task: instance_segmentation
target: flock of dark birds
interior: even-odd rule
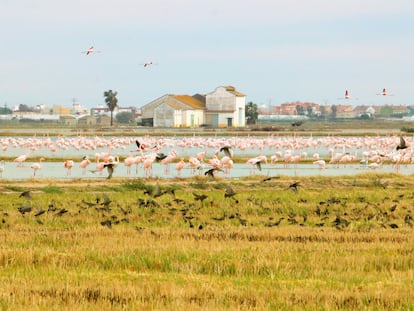
[[[80,214],[86,209],[93,209],[101,215],[100,225],[110,228],[115,224],[130,222],[129,215],[133,213],[133,207],[123,207],[113,201],[104,193],[91,202],[83,200],[77,204],[77,211],[69,210],[65,207],[59,207],[55,200],[51,200],[45,210],[39,204],[36,210],[31,191],[24,191],[18,197],[25,200],[16,210],[23,216],[33,215],[39,224],[43,224],[42,215],[49,214],[60,217],[66,214]],[[219,202],[215,202],[208,194],[192,192],[193,198],[192,202],[176,197],[175,189],[171,187],[163,190],[158,183],[154,186],[146,185],[142,195],[136,200],[136,207],[150,209],[154,214],[157,209],[168,208],[169,214],[174,215],[180,213],[183,221],[193,228],[195,221],[199,221],[198,229],[203,229],[209,223],[205,220],[201,220],[196,214],[201,208],[218,206]],[[370,203],[361,198],[361,203],[366,203],[365,210],[371,206],[375,207],[376,212],[372,211],[369,215],[365,215],[365,221],[378,220],[382,226],[394,229],[400,228],[394,221],[393,215],[398,206],[398,198],[393,201],[394,203],[387,212],[380,204]],[[318,219],[312,224],[318,227],[327,226],[333,211],[329,207],[336,205],[346,206],[346,200],[331,198],[324,202],[319,202],[313,213]],[[278,226],[284,221],[292,225],[297,224],[303,226],[307,223],[308,217],[312,213],[300,215],[290,212],[285,215],[279,210],[280,217],[276,220],[271,216],[262,224],[266,227]],[[211,217],[211,221],[218,222],[227,219],[237,219],[241,225],[247,226],[250,222],[241,216],[240,212],[233,212]],[[336,209],[335,219],[330,221],[331,225],[339,229],[347,228],[352,221],[348,215],[340,215]],[[225,185],[223,199],[236,207],[239,202],[237,194],[230,185]],[[299,180],[289,184],[285,189],[298,195],[301,184]],[[265,209],[262,201],[251,196],[247,199],[247,203],[257,206],[261,209]],[[213,181],[217,172],[221,168],[211,168],[203,174]],[[404,217],[404,222],[407,226],[412,227],[413,218],[409,210]],[[231,147],[226,146],[219,149],[228,157],[234,157]],[[110,164],[106,165],[108,172],[108,178],[111,178],[114,170],[114,165]],[[279,178],[277,175],[263,178],[260,183],[268,182]],[[397,150],[407,148],[405,140],[401,137]],[[3,211],[2,226],[7,225],[8,211]],[[156,200],[165,195],[169,194],[170,198],[165,204]],[[156,154],[159,160],[163,159],[163,153]],[[299,199],[298,203],[307,203],[306,199]],[[143,146],[137,141],[137,146],[140,150]],[[357,214],[364,215],[362,208]],[[260,160],[256,165],[260,170]],[[277,199],[273,203],[277,204]]]
[[[112,200],[104,193],[98,195],[91,202],[83,199],[79,202],[65,203],[58,204],[53,198],[47,206],[43,207],[34,199],[35,195],[30,191],[20,192],[19,199],[23,200],[16,209],[24,217],[33,217],[39,225],[43,225],[45,220],[51,220],[46,215],[61,217],[66,214],[73,216],[79,214],[95,212],[100,216],[99,223],[103,226],[110,228],[114,225],[122,223],[130,223],[133,215],[140,215],[144,218],[139,223],[151,222],[152,217],[160,213],[172,222],[182,221],[191,228],[203,229],[207,226],[227,220],[234,221],[242,226],[255,225],[261,225],[265,227],[278,227],[282,222],[291,225],[322,227],[331,226],[341,229],[348,227],[353,221],[376,221],[381,227],[395,229],[404,226],[412,227],[413,223],[412,210],[399,203],[405,194],[400,194],[394,199],[385,197],[381,203],[372,203],[367,199],[363,197],[358,198],[360,206],[349,211],[347,198],[331,198],[317,203],[313,211],[307,207],[303,209],[308,211],[300,214],[281,208],[279,197],[267,203],[261,198],[255,198],[253,191],[246,199],[243,206],[239,205],[240,195],[229,184],[221,185],[217,191],[223,191],[223,199],[218,201],[206,191],[202,192],[192,191],[192,199],[179,198],[176,194],[176,189],[172,186],[161,187],[158,182],[155,186],[140,184],[141,193],[136,192],[137,198],[126,206]],[[297,198],[297,204],[311,205],[307,199],[301,198],[301,183],[297,181],[284,186],[284,190],[289,192]],[[257,209],[257,213],[265,218],[258,222],[257,218],[248,219],[242,216],[240,211],[246,209],[246,205]],[[9,226],[8,217],[11,212],[3,210],[0,227]],[[404,212],[403,219],[399,219],[396,215],[397,208]],[[261,183],[277,179],[278,177],[268,177],[258,182]],[[133,213],[137,209],[144,209],[150,213]],[[216,208],[224,205],[225,201],[225,208]],[[136,229],[143,229],[140,225]],[[283,191],[279,183],[278,187]],[[399,213],[400,218],[403,213]]]

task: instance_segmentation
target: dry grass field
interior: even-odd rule
[[[208,180],[203,177],[170,180],[118,179],[99,181],[76,180],[69,182],[49,180],[18,183],[0,181],[0,306],[2,310],[228,310],[414,310],[414,219],[414,176],[365,174],[338,178],[322,177],[278,177],[265,181],[259,176],[237,179]]]

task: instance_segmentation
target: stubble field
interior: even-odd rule
[[[116,179],[90,182],[82,180],[68,182],[33,180],[21,183],[0,182],[1,195],[0,208],[0,305],[3,310],[107,310],[111,309],[192,310],[256,309],[261,310],[326,310],[339,309],[414,310],[414,245],[413,240],[414,176],[366,174],[338,178],[320,177],[277,177],[264,181],[262,176],[234,179],[209,180],[203,176],[186,179],[161,180],[149,179]]]

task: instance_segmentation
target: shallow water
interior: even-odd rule
[[[409,175],[414,173],[414,166],[401,167],[398,172],[393,165],[385,165],[375,170],[370,169],[356,164],[349,166],[337,168],[333,166],[329,166],[325,169],[321,170],[312,164],[298,164],[296,167],[292,165],[288,168],[284,168],[282,164],[263,164],[261,172],[257,169],[252,171],[250,165],[244,164],[235,164],[228,174],[221,172],[217,172],[217,176],[221,178],[231,178],[244,177],[252,175],[259,175],[264,177],[281,175],[286,176],[298,177],[303,176],[332,176],[355,175],[367,172],[396,173],[400,173],[403,175]],[[56,179],[60,180],[85,179],[105,179],[108,175],[106,168],[102,173],[98,172],[92,173],[91,171],[95,169],[95,163],[91,164],[84,175],[78,163],[74,165],[69,176],[67,169],[59,162],[42,162],[42,168],[34,174],[33,170],[30,166],[31,162],[25,163],[24,167],[17,167],[15,162],[6,162],[4,171],[1,178],[9,180],[22,180],[34,178],[39,179]],[[170,178],[181,177],[183,178],[195,176],[192,172],[190,168],[184,168],[179,174],[174,168],[176,164],[171,164],[169,173],[165,173],[165,166],[158,163],[154,163],[151,177],[158,178]],[[127,173],[127,169],[122,162],[114,170],[113,177],[131,178],[146,178],[144,171],[139,165],[137,175],[134,165],[129,176]],[[195,173],[203,176],[208,167],[203,170]]]
[[[53,179],[76,179],[81,178],[104,179],[107,175],[107,171],[94,173],[90,172],[95,168],[95,163],[91,164],[84,175],[78,163],[75,164],[70,175],[67,175],[67,171],[61,162],[48,162],[48,159],[59,158],[80,158],[87,155],[93,162],[97,153],[108,152],[112,146],[111,155],[119,155],[120,161],[114,172],[114,177],[145,177],[143,169],[138,166],[138,173],[135,172],[135,166],[132,167],[132,172],[129,176],[123,161],[129,154],[137,155],[135,140],[139,139],[141,143],[145,142],[149,146],[156,144],[160,147],[159,151],[167,154],[174,148],[178,153],[177,158],[183,157],[187,161],[190,156],[194,156],[201,151],[207,151],[206,163],[221,146],[238,142],[248,138],[248,143],[242,148],[234,148],[234,155],[240,157],[253,157],[263,154],[269,158],[277,152],[284,153],[289,150],[297,155],[306,153],[309,160],[315,152],[319,154],[321,158],[329,158],[330,152],[345,152],[356,155],[359,161],[363,151],[374,151],[393,138],[363,137],[339,137],[334,140],[330,137],[315,137],[308,138],[290,137],[251,137],[247,138],[227,137],[175,137],[171,138],[153,137],[122,138],[116,137],[47,137],[37,138],[17,137],[0,139],[0,144],[4,147],[0,154],[4,157],[13,158],[26,153],[30,159],[24,163],[24,167],[19,167],[12,161],[5,163],[5,169],[2,175],[3,179],[17,180],[34,178]],[[357,164],[337,167],[328,164],[326,169],[320,170],[317,166],[310,163],[294,165],[290,164],[289,168],[285,168],[280,161],[275,164],[262,164],[262,171],[256,170],[252,173],[250,164],[235,164],[229,175],[218,171],[218,176],[225,178],[248,176],[254,174],[266,176],[284,175],[289,176],[313,176],[317,175],[326,176],[354,175],[372,170]],[[151,176],[163,178],[180,177],[189,177],[194,176],[189,168],[184,168],[179,175],[174,168],[176,164],[170,164],[170,173],[165,173],[165,166],[155,162]],[[403,166],[398,172],[393,165],[384,165],[374,171],[381,172],[397,172],[406,175],[414,173],[414,165]],[[36,161],[42,156],[46,159],[42,164],[42,168],[34,176],[30,164]],[[57,147],[53,152],[45,142],[47,141]],[[376,148],[372,146],[367,141],[375,141]],[[204,171],[198,172],[202,175],[208,168],[206,164]],[[390,145],[393,150],[394,140]],[[219,157],[225,155],[220,151]],[[8,142],[7,149],[4,142]],[[311,143],[318,142],[317,146]],[[85,149],[86,144],[90,149]],[[80,146],[79,141],[84,143]]]

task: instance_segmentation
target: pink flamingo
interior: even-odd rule
[[[100,51],[96,50],[95,49],[92,45],[91,47],[87,49],[88,50],[81,52],[87,55],[89,55],[93,53],[100,53]]]
[[[317,160],[312,163],[316,165],[317,165],[321,170],[326,168],[326,164],[324,160],[320,159],[321,160]]]
[[[23,155],[21,155],[14,159],[14,162],[17,162],[17,167],[23,167],[23,162],[26,161],[27,157],[26,153],[25,155],[24,153]]]
[[[181,174],[181,170],[184,168],[185,164],[184,158],[180,158],[180,161],[175,165],[175,169],[177,172],[177,176],[180,176]]]
[[[138,174],[138,168],[139,164],[143,162],[143,160],[144,160],[142,156],[135,156],[134,158],[134,162],[136,166],[136,174]]]
[[[91,161],[90,160],[86,155],[81,162],[80,164],[80,168],[82,168],[82,174],[85,175],[86,173],[86,169],[89,164],[91,164]]]
[[[206,157],[207,151],[203,151],[201,152],[200,152],[196,154],[196,158],[201,162],[203,162],[205,157]]]
[[[233,167],[234,163],[232,159],[228,156],[224,156],[220,161],[221,162],[221,166],[224,170],[225,175],[230,173],[230,169]]]
[[[134,163],[135,165],[135,157],[133,157],[133,156],[129,154],[125,160],[124,159],[124,164],[127,168],[127,175],[129,176],[131,173],[131,167]]]
[[[217,155],[213,155],[213,157],[206,163],[213,168],[220,168],[222,163],[221,162],[218,158]]]
[[[74,164],[74,161],[72,160],[67,160],[64,162],[64,166],[67,170],[67,176],[71,175],[71,170]]]
[[[199,160],[195,157],[190,157],[188,161],[189,164],[191,169],[191,173],[194,174],[195,174],[196,170],[199,166],[201,164],[200,160]]]
[[[168,175],[169,173],[169,164],[176,158],[178,153],[177,152],[176,150],[171,150],[167,157],[162,160],[161,161],[160,163],[164,165],[165,165],[165,174]]]
[[[143,161],[143,166],[146,178],[152,175],[152,165],[156,158],[156,153],[155,153],[145,157],[145,159]]]
[[[42,157],[40,158],[38,163],[34,163],[29,167],[33,169],[34,173],[33,177],[34,176],[35,177],[36,176],[36,172],[41,169],[41,162],[44,160],[46,160]]]
[[[246,161],[248,162],[245,162],[251,165],[250,173],[252,176],[255,172],[255,167],[257,167],[261,172],[261,163],[265,162],[266,158],[262,156],[257,156],[259,157],[252,158]]]

